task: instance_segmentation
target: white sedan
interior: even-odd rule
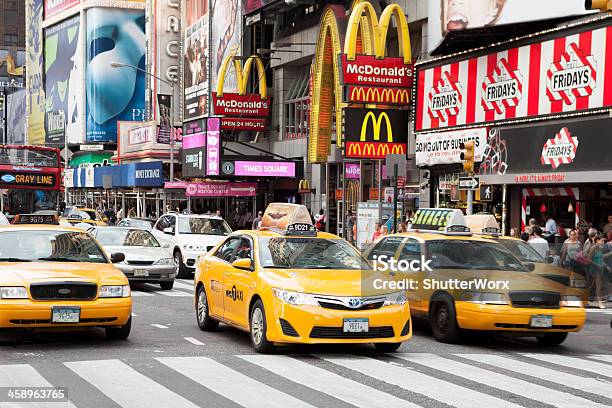
[[[143,229],[118,227],[94,227],[89,230],[109,254],[119,252],[125,254],[125,261],[115,264],[126,276],[130,282],[143,282],[160,284],[162,290],[171,290],[176,276],[174,260],[168,245],[161,245],[158,241],[150,232]]]

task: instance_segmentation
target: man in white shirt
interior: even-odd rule
[[[549,244],[542,236],[542,229],[538,226],[533,227],[532,237],[529,239],[528,244],[534,248],[543,258],[547,257],[549,250]]]
[[[556,235],[558,232],[558,225],[556,221],[551,217],[547,214],[543,214],[545,221],[545,230],[548,234],[552,235]]]

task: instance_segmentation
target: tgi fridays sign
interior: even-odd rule
[[[548,140],[543,147],[541,159],[541,164],[546,165],[546,164],[551,165],[554,170],[563,164],[569,164],[574,161],[579,142],[577,137],[571,135],[570,131],[566,126],[560,130],[554,138]]]
[[[416,155],[416,162],[417,166],[429,166],[441,164],[446,164],[461,163],[460,153],[461,154],[460,144],[469,141],[474,141],[475,148],[474,150],[476,162],[481,162],[487,145],[487,128],[477,128],[475,129],[470,129],[447,132],[424,134],[417,134],[415,147]]]
[[[569,34],[557,33],[557,38],[537,42],[485,55],[470,57],[448,63],[436,62],[417,67],[417,84],[415,130],[418,132],[493,123],[497,124],[510,123],[523,119],[560,115],[570,116],[582,111],[599,110],[612,107],[612,25]]]

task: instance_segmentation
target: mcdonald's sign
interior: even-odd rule
[[[307,194],[312,193],[312,191],[309,180],[305,179],[301,179],[298,185],[298,193],[301,194]]]
[[[264,118],[269,116],[270,110],[270,101],[267,95],[267,86],[264,66],[261,60],[258,56],[252,56],[247,59],[243,68],[241,61],[234,58],[234,55],[228,55],[224,60],[220,68],[217,86],[217,91],[213,93],[213,107],[215,115],[224,115],[244,117],[255,117]],[[233,65],[236,73],[238,93],[224,93],[224,86],[225,78]],[[256,85],[259,89],[259,94],[247,94],[248,82],[253,65],[254,63],[257,70],[257,81]]]
[[[396,110],[368,109],[356,108],[346,108],[345,113],[345,158],[372,159],[385,159],[387,154],[407,154],[408,125],[408,111]]]
[[[385,88],[361,86],[348,86],[345,101],[355,103],[367,103],[391,105],[397,104],[400,105],[406,105],[410,103],[411,90],[402,88]]]

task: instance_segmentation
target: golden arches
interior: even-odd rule
[[[220,68],[219,73],[217,87],[217,96],[223,96],[225,79],[230,68],[230,64],[233,64],[236,73],[237,85],[237,92],[241,95],[245,95],[247,92],[247,87],[250,73],[253,63],[255,62],[258,74],[258,86],[260,95],[262,99],[267,99],[267,85],[266,81],[265,68],[263,63],[259,57],[255,55],[249,57],[246,62],[243,69],[241,61],[235,58],[235,53],[231,53],[224,59]]]

